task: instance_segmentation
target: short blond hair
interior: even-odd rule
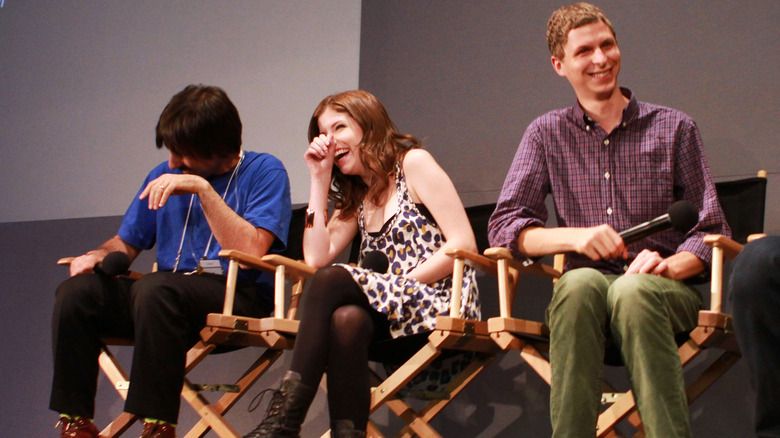
[[[601,21],[609,27],[614,37],[615,32],[611,23],[602,10],[595,6],[585,2],[581,2],[571,5],[562,7],[552,13],[547,25],[547,38],[548,48],[551,54],[560,60],[564,58],[564,48],[568,39],[568,33],[573,29]]]

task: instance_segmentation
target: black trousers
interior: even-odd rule
[[[748,244],[734,261],[729,282],[729,296],[732,301],[735,330],[744,358],[748,364],[751,380],[756,390],[755,409],[755,432],[758,437],[780,437],[780,236],[768,236]]]
[[[124,277],[112,278],[96,274],[84,274],[71,277],[58,287],[52,320],[54,371],[50,408],[56,412],[93,418],[99,368],[98,363],[102,337],[116,337],[134,340],[134,349],[128,394],[124,411],[141,416],[176,423],[180,405],[180,392],[183,384],[186,353],[198,340],[208,313],[222,312],[226,277],[215,275],[186,275],[168,272],[158,272],[147,275],[136,281]],[[238,284],[234,308],[234,314],[260,317],[268,314],[271,305],[258,294],[256,284]]]

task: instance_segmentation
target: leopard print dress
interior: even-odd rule
[[[407,189],[400,160],[396,165],[395,181],[398,204],[396,212],[379,233],[368,233],[365,228],[362,205],[358,213],[358,224],[361,235],[360,260],[370,251],[381,251],[387,255],[389,262],[388,273],[381,273],[355,266],[340,265],[349,271],[355,281],[363,290],[374,309],[387,315],[392,338],[396,338],[430,331],[435,327],[436,317],[449,315],[452,281],[452,277],[448,276],[433,284],[423,284],[405,275],[429,258],[445,244],[445,238],[439,227],[417,208]],[[467,266],[464,273],[461,310],[463,317],[471,319],[480,319],[480,311],[477,284],[473,268]]]

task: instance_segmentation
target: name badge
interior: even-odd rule
[[[219,260],[214,260],[202,259],[199,263],[197,270],[198,274],[202,273],[206,273],[219,275],[223,275],[223,270]]]

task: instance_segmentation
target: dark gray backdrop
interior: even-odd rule
[[[290,170],[295,203],[307,200],[308,178],[300,159],[308,115],[321,96],[358,85],[378,95],[402,131],[418,135],[456,183],[466,205],[495,201],[516,147],[527,124],[540,113],[573,103],[570,85],[552,72],[544,38],[546,18],[561,2],[452,1],[332,2],[209,2],[189,3],[58,2],[6,0],[0,11],[1,60],[0,145],[3,149],[0,289],[4,310],[0,383],[4,389],[0,427],[12,436],[55,436],[56,415],[47,410],[51,365],[49,322],[53,290],[67,273],[52,261],[93,248],[116,231],[120,215],[145,171],[165,157],[152,150],[150,132],[165,101],[188,82],[221,83],[238,105],[247,127],[250,150],[273,150]],[[741,5],[726,1],[600,2],[615,24],[623,59],[621,82],[644,100],[688,111],[699,124],[712,170],[717,180],[751,175],[760,168],[770,171],[766,231],[780,233],[778,214],[778,94],[777,83],[780,3],[764,0]],[[435,423],[446,436],[549,436],[548,389],[514,353],[499,358]],[[696,437],[749,436],[753,406],[744,362],[740,362],[690,409]],[[518,315],[540,319],[551,289],[544,281],[524,281]],[[209,358],[201,375],[227,374],[258,352],[247,350]],[[122,407],[102,380],[97,421],[102,424]],[[327,422],[327,407],[319,394],[304,435],[317,437]],[[262,413],[246,414],[246,400],[229,415],[243,431],[253,427]],[[488,279],[481,280],[486,317],[497,314],[493,286]],[[259,388],[274,385],[287,363],[286,359],[258,384]],[[186,405],[181,414],[182,429],[193,422],[194,416]],[[395,424],[384,411],[374,417],[382,425]],[[607,369],[611,380],[622,380],[622,369]],[[150,265],[150,256],[139,260],[139,270]],[[217,53],[220,63],[208,63]]]

